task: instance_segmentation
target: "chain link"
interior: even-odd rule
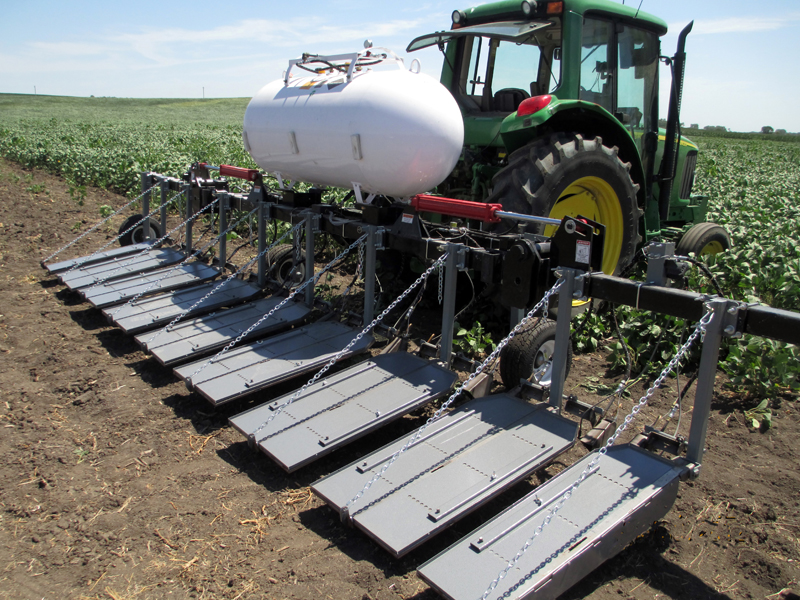
[[[142,193],[141,195],[135,198],[108,216],[100,221],[85,232],[40,262],[44,264],[91,233],[96,230],[112,218],[149,193],[157,186],[153,185]]]
[[[91,254],[81,259],[66,272],[65,275],[70,273],[79,268],[89,260],[101,253],[104,250],[143,223],[151,215],[146,215],[137,221],[127,229],[119,234],[119,235]],[[182,194],[182,192],[177,192],[173,197],[166,202],[164,206],[167,206],[179,198]]]
[[[203,254],[210,248],[217,243],[226,235],[259,209],[255,208],[247,215],[241,218],[227,228],[204,246],[196,250],[182,261],[178,264],[166,270],[159,278],[154,281],[145,289],[141,291],[131,298],[125,303],[109,314],[112,316],[116,315],[119,311],[128,306],[132,306],[142,296],[156,287],[173,272],[186,265],[190,260]],[[224,273],[224,264],[221,267]]]
[[[357,264],[356,277],[355,281],[358,281],[362,276],[363,268],[364,264],[365,248],[366,244],[359,246],[358,262]]]
[[[121,264],[109,274],[102,279],[96,282],[87,290],[90,291],[103,284],[125,267],[133,263],[133,261],[147,253],[151,248],[148,247],[137,253]],[[170,236],[174,232],[190,222],[194,221],[197,217],[220,201],[219,197],[212,202],[159,238],[155,241],[153,245],[159,244]]]
[[[294,263],[296,269],[298,267],[301,259],[301,236],[298,231],[298,234],[294,236],[292,241],[294,246]],[[305,222],[302,223],[305,224]]]
[[[306,389],[313,384],[338,361],[359,341],[379,323],[404,299],[430,275],[447,257],[446,252],[424,272],[379,315],[350,341],[348,345],[338,353],[319,371],[313,377],[285,402],[273,412],[269,419],[261,424],[251,435],[253,439],[259,433],[287,407],[303,394]],[[270,436],[266,436],[256,442],[260,443]]]
[[[463,383],[459,384],[453,393],[431,417],[422,425],[402,448],[396,452],[383,466],[364,486],[342,509],[343,517],[349,517],[350,507],[357,502],[376,481],[381,478],[397,459],[402,454],[418,440],[429,425],[438,420],[460,394],[462,390],[466,387],[492,363],[499,355],[503,348],[521,331],[540,309],[544,308],[543,314],[547,315],[547,308],[550,297],[558,291],[563,283],[560,279],[545,293],[543,297],[497,346],[494,350]]]
[[[287,231],[282,235],[272,244],[249,261],[242,267],[216,286],[190,307],[179,314],[165,327],[159,330],[149,339],[145,343],[145,348],[158,337],[161,333],[171,331],[178,322],[220,289],[226,285],[234,278],[246,270],[263,256],[267,254],[281,242],[290,234],[302,227],[304,223],[300,223],[293,228]]]
[[[705,334],[705,330],[713,315],[713,311],[707,307],[707,311],[698,323],[690,336],[677,352],[652,385],[641,398],[614,433],[598,451],[577,479],[561,493],[556,503],[549,511],[542,522],[513,558],[491,583],[479,600],[486,600],[499,583],[517,563],[522,556],[562,507],[579,485],[590,475],[595,471],[599,461],[633,421],[652,395],[658,389],[669,374],[674,370],[698,337]]]
[[[313,283],[315,285],[319,278],[329,270],[355,247],[366,240],[368,234],[364,234],[343,251],[320,271],[301,285],[293,290],[287,297],[232,341],[188,377],[187,381],[192,382],[194,377],[211,364],[217,361],[224,354],[231,349],[244,338],[248,335],[258,326],[265,321],[286,304],[296,295],[305,289],[308,285]]]

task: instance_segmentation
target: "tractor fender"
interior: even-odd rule
[[[519,118],[516,112],[510,114],[501,124],[500,134],[509,154],[534,140],[553,133],[578,133],[585,136],[601,136],[605,145],[610,147],[617,146],[620,160],[631,164],[630,176],[639,187],[637,194],[637,202],[641,209],[645,207],[647,188],[643,165],[637,146],[630,134],[618,120],[605,109],[596,104],[577,100],[559,100],[554,98],[550,104],[538,112]]]

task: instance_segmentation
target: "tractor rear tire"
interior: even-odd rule
[[[300,261],[296,268],[299,273],[300,282],[290,282],[296,271],[295,266],[295,260],[294,247],[290,244],[279,244],[267,253],[266,259],[267,263],[267,272],[272,279],[282,286],[286,285],[291,288],[297,287],[303,281],[305,274],[305,252],[301,250],[300,257]]]
[[[545,387],[549,387],[552,380],[552,365],[551,361],[555,346],[556,322],[548,319],[522,331],[513,337],[501,352],[500,359],[500,372],[502,380],[507,389],[511,389],[519,385],[521,379],[530,380]],[[568,350],[565,377],[569,372],[573,354],[571,343]]]
[[[618,273],[631,261],[640,242],[639,223],[643,212],[637,205],[638,186],[630,177],[631,163],[623,163],[618,154],[618,147],[606,147],[599,136],[591,138],[576,134],[560,133],[534,142],[513,152],[509,157],[508,165],[493,177],[493,190],[486,202],[502,204],[505,211],[558,218],[581,215],[606,225],[605,251],[602,265],[603,271],[609,274]],[[555,227],[542,224],[530,224],[526,231],[551,236]]]
[[[120,246],[125,246],[140,243],[144,241],[144,229],[146,221],[144,221],[134,228],[123,235],[122,234],[143,218],[143,214],[135,214],[130,216],[123,222],[118,231],[121,236],[119,239]],[[150,240],[157,240],[161,235],[161,228],[159,222],[150,217],[149,221],[150,231]]]
[[[710,222],[704,222],[692,226],[679,240],[675,250],[676,255],[687,256],[691,253],[698,257],[707,254],[716,254],[730,249],[731,245],[730,237],[727,231],[720,225]]]

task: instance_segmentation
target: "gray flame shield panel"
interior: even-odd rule
[[[129,334],[134,334],[168,324],[176,317],[191,307],[220,284],[216,281],[209,281],[202,284],[170,292],[143,297],[134,303],[103,310],[107,319]],[[234,305],[256,297],[262,291],[256,284],[233,278],[199,305],[191,311],[192,317],[224,307]]]
[[[159,248],[150,250],[139,256],[116,256],[109,260],[89,265],[84,265],[70,272],[66,272],[58,276],[59,280],[70,289],[75,290],[91,286],[108,278],[109,281],[119,279],[176,264],[185,259],[185,255],[181,252],[170,248]]]
[[[117,258],[128,256],[135,254],[153,246],[156,240],[152,240],[146,242],[113,248],[109,250],[86,256],[62,261],[44,266],[49,274],[56,274],[71,269],[76,265],[87,266]]]
[[[258,391],[307,372],[319,369],[356,337],[358,331],[344,324],[332,321],[314,323],[274,336],[236,347],[205,367],[205,359],[174,369],[175,374],[214,405],[221,404]],[[372,336],[365,334],[342,358],[366,351],[373,342]],[[194,375],[203,366],[203,370]]]
[[[107,282],[97,286],[80,290],[81,295],[96,308],[101,308],[128,301],[139,294],[150,294],[171,291],[213,279],[219,275],[219,271],[215,268],[200,262],[193,262],[183,265],[149,272]]]
[[[377,356],[317,382],[279,413],[278,408],[293,397],[292,393],[231,418],[230,423],[248,438],[252,434],[273,415],[277,414],[274,419],[257,433],[255,441],[258,447],[288,472],[292,472],[330,452],[447,393],[458,379],[455,373],[431,361],[406,353],[393,353]]]
[[[493,600],[497,598],[535,598],[539,600],[554,599],[619,551],[668,512],[676,497],[680,476],[684,468],[633,446],[613,446],[569,498],[488,597]],[[473,600],[480,597],[533,535],[559,500],[559,496],[575,481],[598,453],[594,452],[560,473],[480,528],[418,568],[418,574],[443,596],[451,600]]]
[[[499,394],[470,401],[431,424],[417,441],[398,457],[393,466],[357,501],[348,507],[352,522],[394,555],[401,556],[549,462],[574,444],[578,424],[556,414],[545,405],[533,405],[507,394]],[[340,512],[396,452],[402,448],[412,435],[392,443],[314,484],[312,490]]]
[[[262,298],[239,306],[178,322],[172,330],[141,333],[135,337],[136,341],[162,364],[166,366],[171,366],[188,361],[194,361],[203,356],[218,351],[245,331],[285,299],[279,297]],[[304,320],[311,311],[305,304],[290,301],[252,331],[244,340],[249,340],[279,332]]]

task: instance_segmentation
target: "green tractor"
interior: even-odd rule
[[[603,271],[616,274],[630,262],[641,245],[655,239],[677,241],[677,254],[720,252],[730,246],[729,236],[721,226],[705,222],[707,197],[692,194],[698,147],[680,135],[679,111],[685,58],[684,47],[691,23],[681,32],[675,57],[661,57],[660,39],[668,30],[664,20],[610,0],[508,0],[452,12],[452,29],[422,36],[409,43],[408,52],[437,45],[444,55],[441,83],[451,91],[462,111],[465,127],[463,156],[452,174],[436,191],[445,196],[502,204],[505,210],[557,218],[581,214],[607,226]],[[658,129],[659,62],[663,60],[673,69],[671,99],[666,129]],[[531,232],[550,235],[552,226],[531,226]]]

